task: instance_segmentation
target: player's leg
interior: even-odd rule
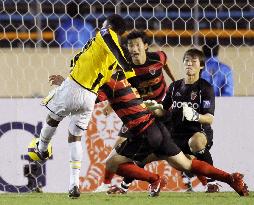
[[[248,192],[247,187],[243,180],[243,175],[242,175],[238,173],[230,174],[211,165],[203,161],[202,161],[195,159],[191,160],[187,158],[186,157],[181,151],[180,153],[174,156],[169,157],[167,160],[170,165],[177,169],[181,171],[189,171],[197,175],[200,175],[208,177],[228,184],[241,196],[247,196]]]
[[[108,191],[108,194],[126,194],[131,184],[135,179],[133,178],[128,177],[124,177],[119,187],[117,186],[116,186],[112,188]],[[144,168],[146,164],[151,163],[151,162],[161,160],[158,157],[153,154],[149,155],[146,159],[141,162],[136,161],[135,164],[142,168]]]
[[[40,136],[38,143],[38,153],[37,153],[40,159],[41,158],[43,160],[49,157],[47,151],[48,145],[50,142],[54,134],[61,119],[56,120],[51,117],[50,114],[49,114],[46,119],[46,122],[44,123],[41,131]]]
[[[70,161],[69,159],[70,167],[70,174],[69,193],[69,197],[76,198],[80,196],[79,185],[79,180],[81,165],[83,149],[82,151],[81,138],[81,136],[76,136],[70,133],[70,131],[69,130],[68,143],[69,147],[69,151]]]
[[[135,161],[142,161],[155,151],[161,145],[163,138],[162,134],[155,120],[155,122],[151,125],[140,135],[129,138],[119,146],[115,148],[118,154],[126,157]],[[145,181],[150,182],[150,187],[149,191],[151,196],[158,196],[161,188],[165,186],[166,182],[164,178],[160,178],[159,175],[151,173],[136,165],[133,168],[129,167],[124,174],[119,172],[125,171],[118,165],[118,174],[124,177],[132,178]],[[131,173],[135,171],[135,174]]]
[[[69,193],[69,197],[76,198],[80,196],[79,187],[79,181],[81,166],[83,150],[82,149],[81,138],[87,128],[89,121],[90,121],[93,109],[93,103],[91,103],[91,106],[86,105],[86,111],[80,114],[76,114],[71,116],[70,118],[71,118],[68,130],[69,130],[68,144],[69,146],[69,152],[70,160],[69,158],[70,168],[70,176]]]
[[[131,149],[133,151],[134,149],[129,146],[128,143],[125,143],[126,141],[122,144],[125,144],[121,147],[121,151],[118,150],[119,153],[120,151],[123,155],[118,154],[115,150],[114,153],[107,162],[112,164],[113,162],[114,166],[109,165],[107,166],[111,167],[110,171],[119,175],[123,177],[127,177],[132,178],[139,180],[145,181],[149,183],[150,183],[150,196],[155,197],[153,196],[158,196],[160,189],[161,188],[165,186],[166,182],[166,181],[157,174],[147,171],[133,163],[131,159],[124,156],[126,154],[128,157],[131,153],[130,154]],[[144,147],[144,144],[141,144],[141,147]]]
[[[188,143],[191,151],[197,159],[204,161],[212,165],[213,165],[213,160],[210,151],[210,149],[213,143],[213,133],[197,132],[190,137],[190,138]],[[219,186],[220,186],[215,180],[211,179],[208,178],[206,183],[207,185],[207,187],[206,192],[210,193],[219,192]]]
[[[62,85],[55,89],[50,92],[48,96],[43,99],[42,103],[49,111],[45,123],[44,123],[41,131],[39,140],[38,145],[38,155],[45,155],[41,157],[43,161],[43,159],[47,158],[45,153],[46,153],[48,146],[48,145],[52,138],[60,122],[64,117],[68,115],[68,111],[66,113],[67,101],[65,101],[66,95],[68,95],[70,87],[69,83],[65,82]]]
[[[208,177],[229,184],[239,195],[243,196],[247,196],[248,192],[246,184],[242,181],[243,176],[242,175],[238,173],[230,174],[222,170],[218,169],[211,165],[206,162],[195,159],[192,160],[187,158],[174,142],[170,135],[170,134],[164,125],[160,124],[160,127],[164,137],[162,144],[161,142],[161,146],[155,153],[156,155],[167,156],[166,160],[167,160],[169,164],[180,171],[188,171],[193,173],[194,174]]]
[[[173,133],[172,136],[172,138],[176,144],[180,149],[187,157],[191,159],[192,155],[193,155],[191,151],[188,142],[189,142],[189,138],[193,135],[188,135],[181,133]],[[192,182],[191,178],[194,176],[192,173],[188,172],[181,172],[181,175],[186,188],[187,193],[188,192],[192,192],[193,191]]]
[[[111,185],[111,182],[115,174],[109,171],[111,168],[109,166],[113,165],[114,162],[110,163],[107,163],[107,161],[110,157],[111,156],[114,149],[116,147],[124,141],[127,139],[123,137],[118,136],[117,140],[113,147],[111,152],[107,158],[106,160],[106,164],[105,169],[103,181],[101,185],[94,191],[95,193],[104,192],[108,191]]]

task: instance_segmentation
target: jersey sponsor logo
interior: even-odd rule
[[[129,130],[128,129],[124,124],[121,129],[122,134],[123,133],[125,133]]]
[[[210,108],[211,106],[211,102],[208,100],[204,100],[203,103],[203,108]]]
[[[175,101],[173,101],[172,107],[173,109],[176,108],[182,108],[183,104],[183,103],[187,103],[189,107],[190,107],[196,110],[200,107],[198,103],[186,102],[177,101],[179,102]]]
[[[195,100],[197,96],[197,92],[192,91],[191,94],[191,100]]]

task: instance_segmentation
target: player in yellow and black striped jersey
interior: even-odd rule
[[[47,147],[58,126],[59,122],[66,116],[70,116],[70,122],[68,130],[70,134],[68,138],[70,155],[70,174],[69,197],[76,198],[80,196],[79,187],[79,175],[81,166],[82,152],[81,139],[82,133],[86,130],[93,111],[98,89],[103,84],[108,81],[113,73],[118,64],[127,77],[134,76],[132,69],[126,61],[119,43],[118,36],[122,35],[125,31],[125,21],[121,16],[114,14],[109,16],[104,23],[102,28],[95,37],[88,42],[80,53],[76,55],[72,61],[72,69],[68,78],[53,92],[42,102],[48,108],[49,112],[40,134],[39,143],[34,146],[34,153],[42,160],[48,159]]]
[[[112,26],[108,26],[108,22],[105,21],[102,29],[97,33],[96,37],[91,39],[83,48],[82,52],[76,55],[72,61],[72,70],[70,74],[70,77],[79,84],[85,88],[91,91],[96,93],[101,85],[110,80],[114,70],[119,63],[125,73],[126,77],[128,78],[135,75],[135,73],[129,65],[126,60],[118,39],[118,35],[119,36]]]

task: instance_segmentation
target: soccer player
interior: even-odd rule
[[[117,65],[119,65],[126,75],[135,75],[131,68],[125,59],[123,52],[120,46],[118,38],[125,32],[125,22],[123,18],[116,14],[108,16],[102,28],[95,37],[88,42],[80,53],[76,55],[72,61],[72,69],[70,74],[66,80],[56,89],[54,93],[45,98],[43,102],[46,108],[48,108],[49,112],[46,120],[41,131],[39,141],[34,151],[41,160],[45,160],[48,156],[47,147],[58,126],[58,125],[63,118],[69,115],[71,119],[68,130],[69,132],[68,140],[70,153],[70,174],[69,197],[80,197],[79,186],[79,177],[81,165],[82,153],[81,138],[82,134],[87,128],[93,110],[99,87],[110,79]]]
[[[128,79],[132,86],[132,87],[136,88],[138,92],[143,100],[154,100],[160,103],[165,96],[167,88],[163,73],[163,69],[173,82],[175,79],[170,68],[169,67],[167,62],[167,58],[166,54],[162,51],[152,52],[148,52],[148,41],[145,32],[141,31],[131,31],[127,36],[127,52],[129,53],[131,62],[131,67],[135,70],[136,76]],[[94,192],[103,192],[108,190],[111,184],[112,177],[106,169],[105,174],[103,182]],[[126,138],[124,133],[120,131],[119,133],[119,137],[114,147],[125,140]],[[121,130],[125,130],[126,126],[124,124]],[[106,112],[110,112],[107,109]]]
[[[211,154],[209,150],[213,144],[213,131],[211,127],[212,122],[213,122],[215,106],[215,97],[212,85],[200,77],[200,73],[204,65],[204,56],[202,52],[196,49],[191,49],[186,51],[183,58],[183,63],[185,71],[185,78],[174,82],[170,85],[165,98],[162,104],[165,110],[171,110],[172,115],[172,119],[169,121],[172,137],[181,150],[186,154],[193,155],[198,159],[213,165],[213,162]],[[208,180],[207,191],[212,192],[220,191],[218,185],[212,180]],[[195,115],[191,119],[182,115],[182,113],[187,114],[192,111]],[[187,180],[187,185],[189,185],[189,189],[191,189],[191,183],[188,182],[189,174],[183,174]],[[185,102],[189,107],[183,107]]]
[[[135,165],[134,161],[142,161],[147,158],[150,154],[155,154],[160,160],[162,159],[167,160],[170,165],[179,170],[184,171],[190,171],[195,174],[205,176],[228,183],[240,196],[247,196],[248,192],[246,184],[242,180],[243,176],[238,173],[230,174],[216,168],[203,161],[200,161],[196,159],[190,160],[181,151],[174,142],[165,126],[155,118],[152,114],[146,107],[139,95],[133,89],[121,71],[119,71],[113,75],[110,81],[102,86],[101,89],[104,92],[113,109],[123,122],[128,129],[126,132],[128,136],[127,140],[117,146],[113,151],[106,162],[110,172],[115,173],[121,176],[133,178],[140,180],[146,181],[150,183],[150,196],[158,196],[161,188],[165,185],[164,179],[157,175],[145,170]],[[189,119],[192,119],[196,116],[194,112],[188,111],[193,108],[187,107],[184,116]],[[103,93],[99,95],[102,100],[103,98]]]

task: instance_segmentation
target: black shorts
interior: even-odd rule
[[[148,157],[152,153],[159,157],[163,157],[174,156],[180,153],[181,150],[177,146],[172,139],[170,134],[167,129],[161,122],[156,121],[152,124],[143,132],[140,135],[136,136],[132,133],[128,131],[128,132],[124,133],[126,137],[128,136],[127,140],[125,141],[121,144],[116,147],[116,152],[119,154],[136,161],[142,161]]]
[[[182,150],[184,154],[193,154],[190,149],[189,144],[188,145],[189,139],[197,132],[191,132],[189,133],[174,133],[172,134],[172,138],[178,147]],[[210,150],[213,144],[213,131],[211,130],[207,131],[200,131],[206,136],[207,140],[207,142],[206,149]]]

